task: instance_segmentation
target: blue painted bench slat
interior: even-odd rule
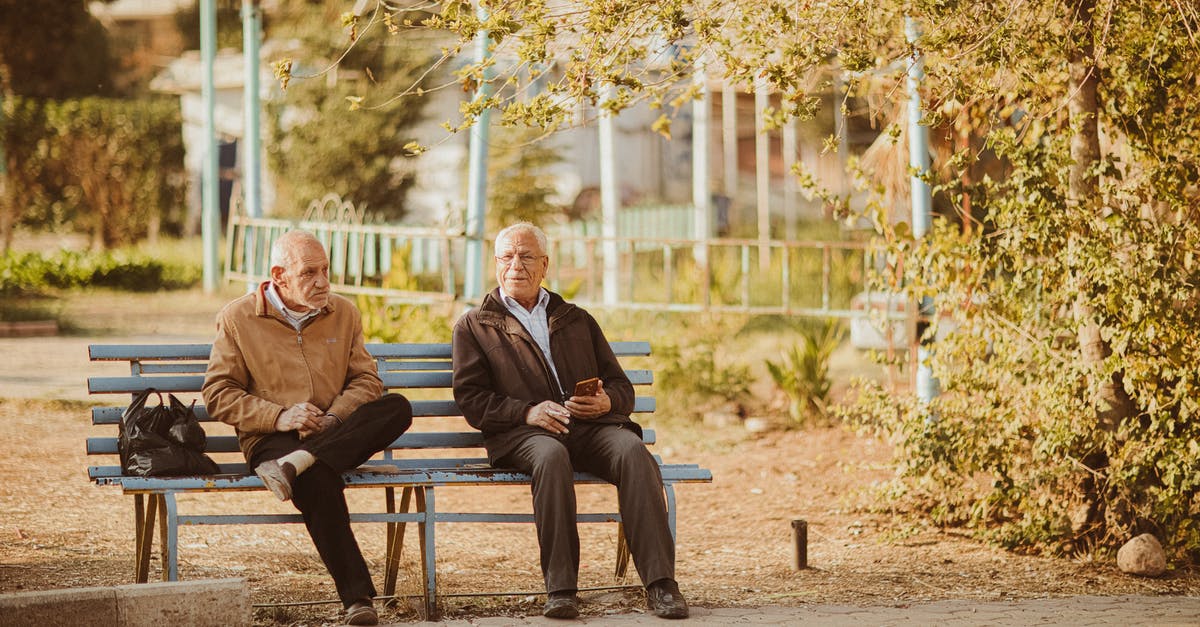
[[[446,416],[457,416],[462,414],[453,400],[410,400],[415,417]],[[92,407],[92,420],[94,425],[108,424],[113,425],[118,425],[125,407]],[[656,408],[654,397],[635,397],[634,413],[653,413]],[[197,403],[192,407],[200,422],[212,421],[203,404]],[[137,391],[124,390],[133,393]],[[141,379],[144,385],[145,380]]]
[[[464,522],[533,522],[532,514],[439,511],[434,503],[437,486],[529,485],[531,478],[524,473],[491,467],[482,453],[482,436],[464,421],[453,431],[427,423],[437,417],[462,417],[451,393],[450,344],[371,344],[367,345],[388,390],[408,395],[414,408],[414,428],[397,439],[380,456],[343,476],[349,488],[383,488],[385,499],[383,512],[352,512],[351,521],[386,523],[387,537],[384,595],[395,595],[406,523],[417,523],[423,586],[423,605],[426,618],[437,616],[435,523]],[[240,454],[232,429],[212,420],[200,401],[192,407],[208,433],[208,451],[217,457],[221,475],[181,477],[123,477],[117,458],[117,429],[125,406],[108,404],[91,408],[92,425],[108,430],[102,435],[89,436],[85,443],[88,456],[107,456],[107,464],[88,466],[88,477],[98,485],[118,485],[135,500],[135,581],[146,582],[149,578],[151,546],[158,531],[163,580],[178,580],[178,529],[180,525],[269,524],[302,522],[298,514],[275,515],[253,514],[193,515],[178,513],[175,494],[235,491],[266,491],[260,479],[251,473]],[[88,392],[98,395],[135,395],[147,387],[184,394],[185,403],[198,398],[210,349],[208,344],[142,345],[93,344],[88,350],[93,362],[126,362],[128,375],[88,377]],[[672,536],[676,533],[675,483],[712,482],[712,472],[695,464],[666,464],[656,455],[663,478]],[[650,355],[649,342],[612,342],[613,351],[621,358]],[[621,522],[618,512],[578,513],[579,522]],[[619,527],[616,576],[623,577],[630,557]],[[627,369],[627,376],[642,389],[654,382],[651,370]],[[656,402],[652,396],[636,396],[635,413],[655,412]],[[576,473],[576,483],[597,484],[606,482],[587,473]],[[655,430],[645,429],[644,442],[655,444]],[[435,457],[410,456],[410,452],[433,452]],[[467,449],[479,451],[468,457],[458,453]],[[402,490],[397,504],[396,488]]]
[[[380,374],[385,387],[392,389],[433,388],[450,388],[452,373],[448,371],[429,372],[405,371],[388,371]],[[158,372],[143,372],[138,375],[123,377],[89,377],[89,390],[93,393],[118,393],[127,392],[134,388],[141,389],[145,387],[146,376]],[[164,392],[185,392],[198,390],[203,382],[205,375],[201,374],[158,376],[154,377],[155,387]],[[626,375],[634,385],[646,385],[652,382],[650,372],[645,370],[627,370]]]

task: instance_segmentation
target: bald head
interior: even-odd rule
[[[305,246],[314,244],[324,250],[319,240],[311,232],[300,230],[289,230],[275,240],[271,248],[270,259],[271,266],[285,268],[294,261],[297,251]]]

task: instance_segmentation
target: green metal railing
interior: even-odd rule
[[[668,311],[716,311],[846,318],[866,315],[854,296],[868,291],[866,279],[878,262],[877,253],[865,242],[722,239],[701,240],[642,236],[606,239],[598,236],[555,235],[550,239],[548,287],[585,306]],[[324,243],[330,255],[333,290],[344,293],[373,295],[416,304],[462,300],[462,278],[465,274],[466,237],[457,230],[305,219],[296,221],[241,216],[231,215],[227,228],[225,276],[227,281],[255,283],[269,277],[269,253],[272,242],[289,229],[299,228],[311,231]],[[605,304],[603,296],[605,248],[617,255],[618,302]],[[483,277],[494,277],[494,266],[488,254],[480,270]]]

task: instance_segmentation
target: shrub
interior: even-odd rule
[[[649,334],[660,340],[654,342],[652,355],[655,359],[658,385],[664,393],[674,393],[696,400],[718,399],[722,401],[739,402],[747,395],[752,378],[748,366],[730,359],[723,349],[724,341],[732,337],[740,320],[734,320],[735,316],[722,316],[704,317],[689,315],[685,316],[669,316],[671,331]]]
[[[180,109],[177,99],[115,100],[96,98],[59,101],[42,101],[25,98],[5,98],[0,127],[9,164],[10,206],[0,208],[11,212],[12,222],[38,229],[68,228],[91,235],[94,250],[128,244],[161,231],[178,235],[183,228],[185,183]]]
[[[826,323],[820,332],[801,330],[800,341],[782,352],[780,362],[766,360],[767,370],[776,384],[789,398],[789,415],[794,424],[801,425],[815,419],[823,419],[826,415],[831,383],[828,372],[831,356],[845,337],[845,328],[836,321],[831,320]]]
[[[201,268],[192,264],[184,265],[170,264],[134,251],[120,251],[91,254],[63,250],[47,255],[36,253],[7,253],[0,257],[0,295],[42,294],[51,290],[87,287],[102,287],[134,291],[154,291],[162,289],[183,289],[197,285],[201,278]]]
[[[364,335],[368,342],[449,342],[454,321],[450,311],[438,312],[436,306],[390,302],[381,297],[359,295],[356,301],[361,313]],[[392,254],[392,267],[383,280],[384,287],[406,290],[416,290],[420,280],[410,272],[411,244],[406,244]]]

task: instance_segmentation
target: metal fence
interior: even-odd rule
[[[287,231],[298,228],[312,232],[324,245],[330,256],[330,280],[334,291],[350,294],[366,294],[417,303],[444,302],[454,300],[459,292],[456,268],[462,268],[463,238],[461,234],[436,229],[304,220],[294,221],[231,215],[227,227],[224,277],[230,282],[257,282],[269,278],[270,250],[275,240]]]
[[[559,235],[550,239],[550,265],[546,281],[550,288],[585,306],[666,311],[713,311],[843,318],[864,317],[874,299],[867,289],[867,279],[879,256],[866,242],[802,241],[633,237],[604,238],[596,236]],[[462,286],[466,260],[466,237],[454,230],[311,220],[291,221],[231,215],[226,238],[225,279],[235,282],[255,282],[268,279],[270,246],[285,231],[298,227],[313,232],[325,245],[330,255],[332,288],[341,293],[376,295],[395,302],[424,303],[464,301]],[[484,255],[483,277],[494,277],[494,265],[489,255]],[[613,281],[616,289],[603,290],[607,281]],[[491,250],[491,241],[485,241],[485,250]]]

